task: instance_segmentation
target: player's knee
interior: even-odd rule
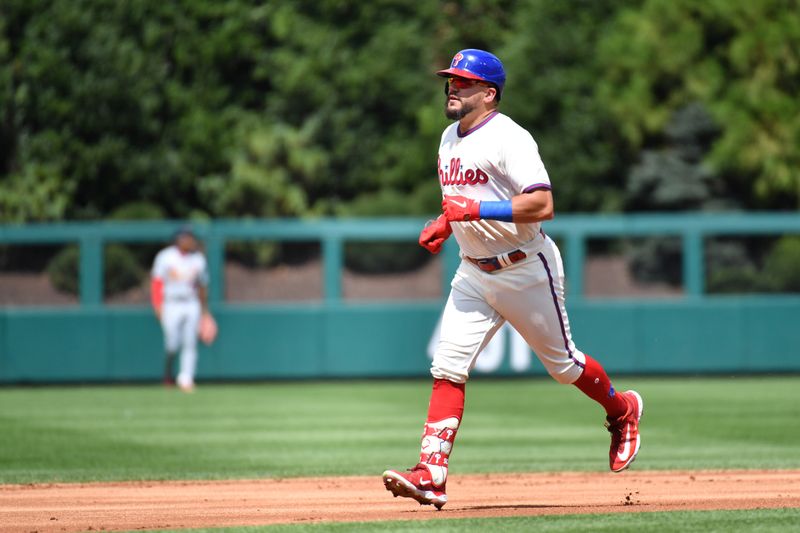
[[[560,384],[569,385],[575,382],[580,376],[583,370],[572,360],[570,360],[563,365],[553,366],[549,366],[547,369],[550,376]]]
[[[457,383],[465,383],[468,379],[471,366],[475,359],[476,354],[471,353],[469,347],[443,341],[440,341],[439,345],[434,355],[431,367],[431,374],[436,379],[445,379]]]
[[[443,369],[435,367],[431,367],[431,374],[434,379],[443,379],[451,381],[455,383],[465,383],[468,379],[468,374],[457,372],[450,371]]]
[[[431,365],[431,375],[435,379],[445,379],[457,383],[465,383],[469,377],[469,366],[464,360],[465,358],[459,355],[439,351],[433,358]]]
[[[179,342],[168,340],[165,344],[164,348],[167,353],[177,353],[179,352],[181,347]]]

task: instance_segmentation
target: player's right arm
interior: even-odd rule
[[[436,219],[429,222],[421,232],[418,241],[421,246],[425,248],[431,253],[435,254],[439,253],[444,242],[448,239],[452,232],[449,222],[443,213]]]
[[[161,312],[163,301],[163,279],[152,276],[150,285],[151,297],[151,304],[157,319],[161,321]]]
[[[150,292],[150,296],[151,304],[156,317],[160,322],[164,296],[164,276],[166,267],[165,262],[165,255],[163,250],[156,255],[151,273]]]

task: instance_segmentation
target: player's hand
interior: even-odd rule
[[[472,199],[461,196],[451,196],[445,195],[442,202],[443,213],[447,220],[453,222],[460,222],[480,220],[480,202]]]
[[[198,336],[203,343],[210,346],[214,341],[218,332],[218,326],[213,316],[208,312],[204,312],[201,316],[199,327]]]
[[[419,235],[419,244],[433,254],[439,253],[443,244],[452,233],[452,230],[448,221],[444,215],[440,215],[437,219],[426,225]]]

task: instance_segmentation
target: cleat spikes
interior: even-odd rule
[[[400,497],[409,498],[417,501],[421,506],[428,505],[432,505],[439,509],[447,503],[447,497],[442,487],[431,486],[430,480],[418,477],[421,473],[419,466],[411,470],[411,474],[404,474],[394,470],[388,470],[383,473],[383,480],[385,488],[391,492],[394,497]]]

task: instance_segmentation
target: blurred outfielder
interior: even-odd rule
[[[151,275],[151,303],[163,329],[166,360],[164,384],[173,384],[173,364],[176,354],[180,351],[180,369],[176,381],[181,390],[189,393],[194,389],[197,358],[197,338],[210,345],[217,335],[217,325],[207,306],[207,293],[208,275],[206,259],[199,250],[198,241],[191,229],[185,226],[176,233],[174,243],[158,253],[155,259]]]
[[[643,400],[636,391],[616,392],[600,363],[575,348],[565,306],[564,272],[558,247],[542,230],[540,222],[554,217],[550,180],[531,134],[497,110],[506,79],[502,62],[490,52],[466,48],[455,55],[449,68],[436,73],[447,79],[445,115],[455,121],[443,132],[438,157],[438,173],[443,195],[443,214],[421,231],[420,244],[435,254],[452,233],[460,246],[462,260],[451,284],[451,291],[442,316],[440,338],[432,364],[433,388],[423,433],[419,463],[408,471],[386,470],[383,475],[384,485],[396,496],[403,496],[441,508],[447,501],[445,488],[451,450],[463,416],[466,382],[480,352],[506,320],[522,335],[550,374],[559,383],[572,384],[606,410],[606,425],[611,434],[610,467],[615,473],[626,469],[636,457],[640,446],[638,423],[643,411]]]

